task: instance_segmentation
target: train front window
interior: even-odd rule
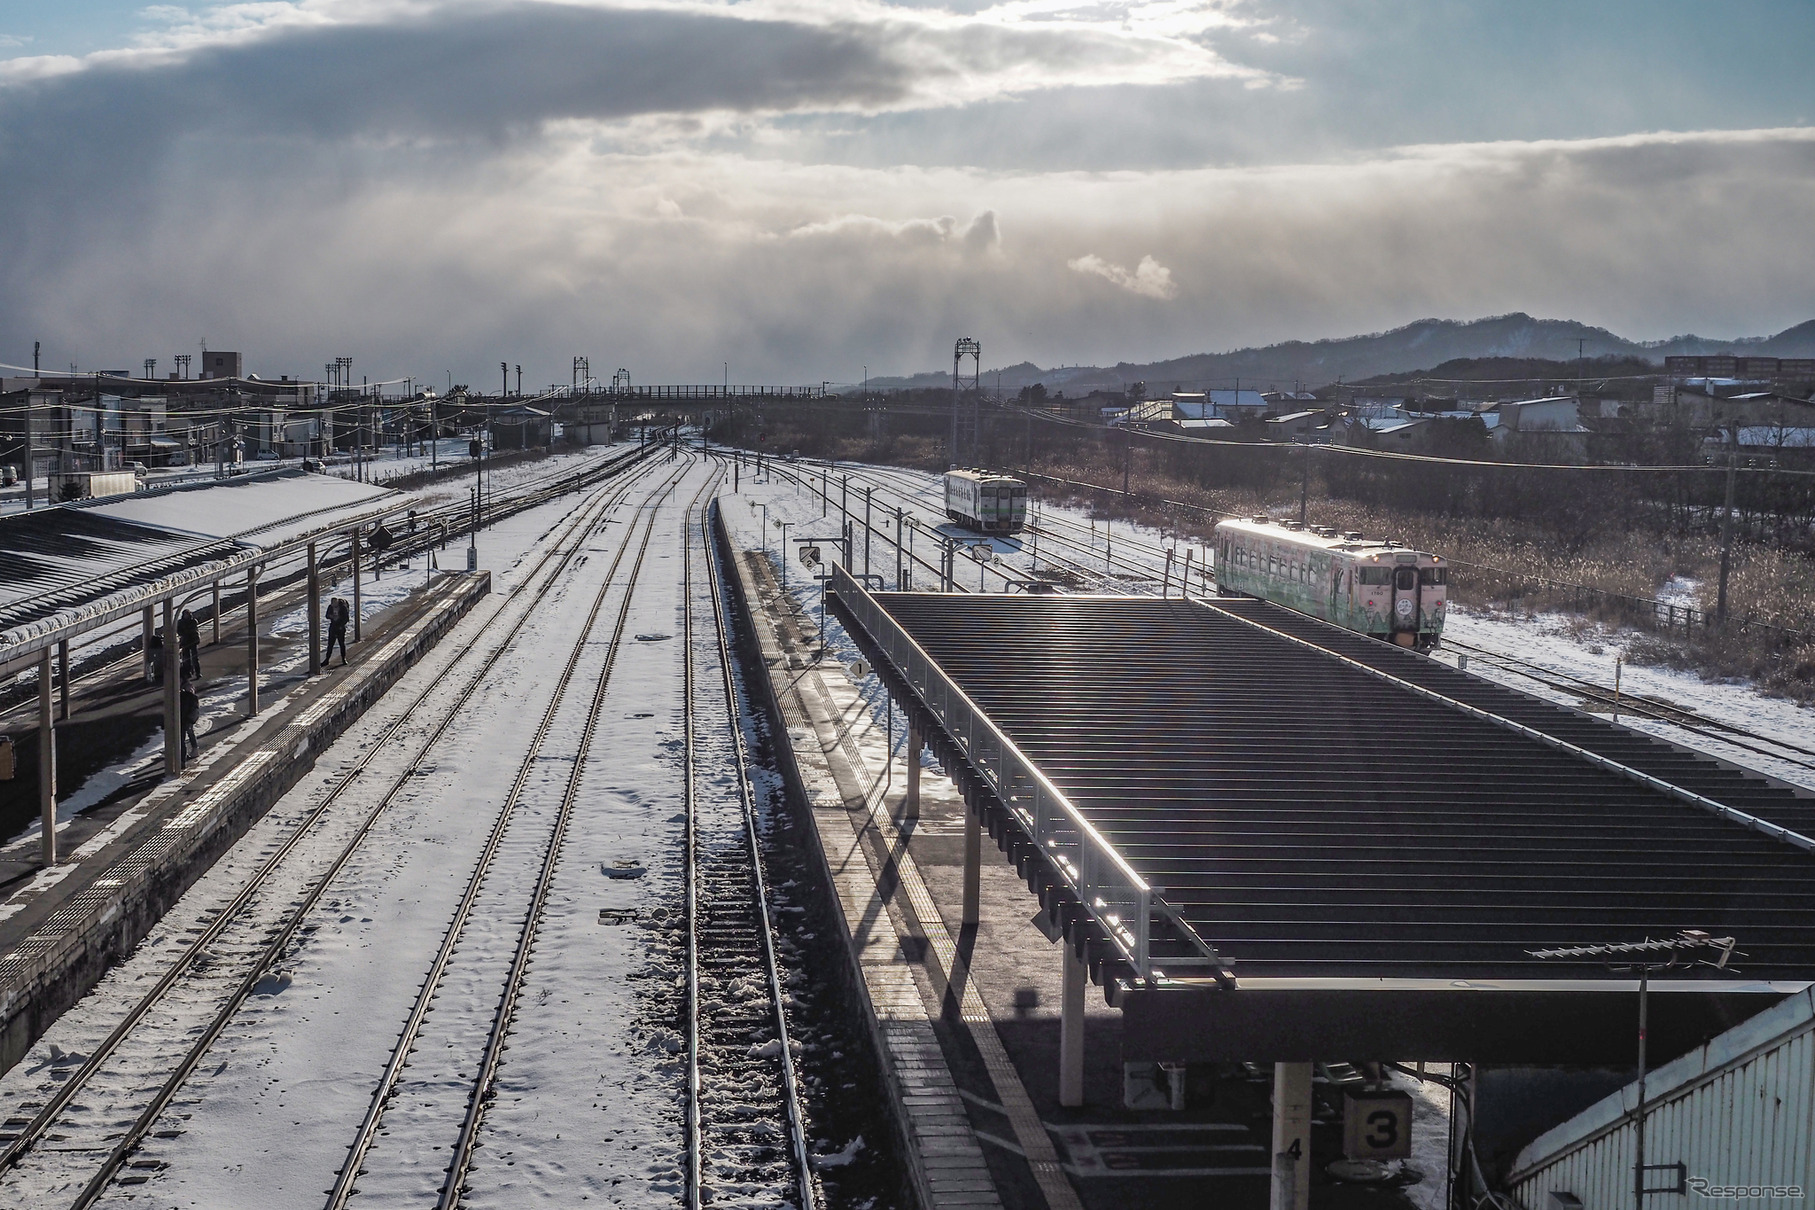
[[[1417,568],[1405,567],[1397,569],[1396,576],[1396,589],[1403,591],[1417,588],[1418,578]]]
[[[1364,586],[1383,586],[1392,583],[1392,569],[1388,567],[1372,566],[1361,566],[1357,572],[1357,582]]]
[[[1445,584],[1445,569],[1440,567],[1427,567],[1419,570],[1419,583],[1426,586],[1440,586]]]

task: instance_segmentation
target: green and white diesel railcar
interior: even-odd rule
[[[1257,518],[1251,521],[1222,521],[1216,526],[1215,575],[1220,590],[1269,600],[1379,639],[1427,651],[1438,644],[1445,618],[1447,565],[1440,556],[1414,550],[1394,542],[1366,540],[1359,534]]]
[[[957,469],[946,472],[944,479],[946,514],[951,521],[977,532],[997,534],[1016,534],[1025,528],[1027,507],[1026,485],[1017,479],[981,470]]]

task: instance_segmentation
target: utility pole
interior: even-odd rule
[[[1728,426],[1729,438],[1728,464],[1725,489],[1725,501],[1721,527],[1721,550],[1716,614],[1717,624],[1724,627],[1728,613],[1728,590],[1735,497],[1737,463],[1738,427],[1735,421]]]
[[[509,391],[509,363],[500,361],[501,377],[501,396],[507,396]]]
[[[26,483],[25,498],[26,510],[34,509],[34,494],[35,450],[33,436],[37,406],[34,395],[28,395],[25,423],[24,460],[24,475]]]
[[[521,385],[522,373],[522,368],[520,364],[516,364],[515,368],[517,383],[517,389],[516,393],[519,398],[522,396],[522,389]]]
[[[1299,522],[1301,527],[1305,525],[1307,520],[1308,500],[1309,459],[1310,443],[1306,440],[1304,447],[1301,486],[1301,502]]]

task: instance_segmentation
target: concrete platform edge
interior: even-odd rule
[[[909,1021],[883,1019],[842,897],[838,893],[838,881],[789,733],[788,715],[774,677],[789,667],[771,628],[755,604],[761,597],[732,545],[720,515],[713,513],[714,537],[737,608],[736,647],[749,683],[769,721],[777,767],[795,804],[813,825],[809,830],[823,881],[835,904],[846,957],[844,976],[865,1010],[865,1024],[886,1086],[890,1114],[917,1204],[929,1210],[951,1203],[951,1198],[941,1196],[938,1186],[948,1185],[953,1145],[961,1142],[979,1148],[967,1124],[962,1141],[916,1130],[914,1109],[895,1052],[904,1045],[918,1055],[924,1070],[926,1056],[940,1053],[929,1022],[924,1023],[925,1038],[900,1038]],[[956,1083],[941,1061],[937,1073],[950,1088],[950,1104],[957,1105]],[[975,1193],[978,1204],[1000,1205],[992,1182],[988,1190]],[[972,1163],[964,1164],[989,1178],[979,1150]],[[935,1144],[939,1155],[928,1156],[928,1143]]]

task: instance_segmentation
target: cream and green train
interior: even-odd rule
[[[1251,521],[1222,521],[1216,526],[1215,575],[1220,590],[1266,599],[1382,640],[1427,651],[1438,644],[1446,609],[1446,563],[1440,556],[1419,552],[1394,542],[1367,541],[1358,533],[1343,534],[1324,526],[1301,527],[1297,522],[1271,522],[1261,516]]]

